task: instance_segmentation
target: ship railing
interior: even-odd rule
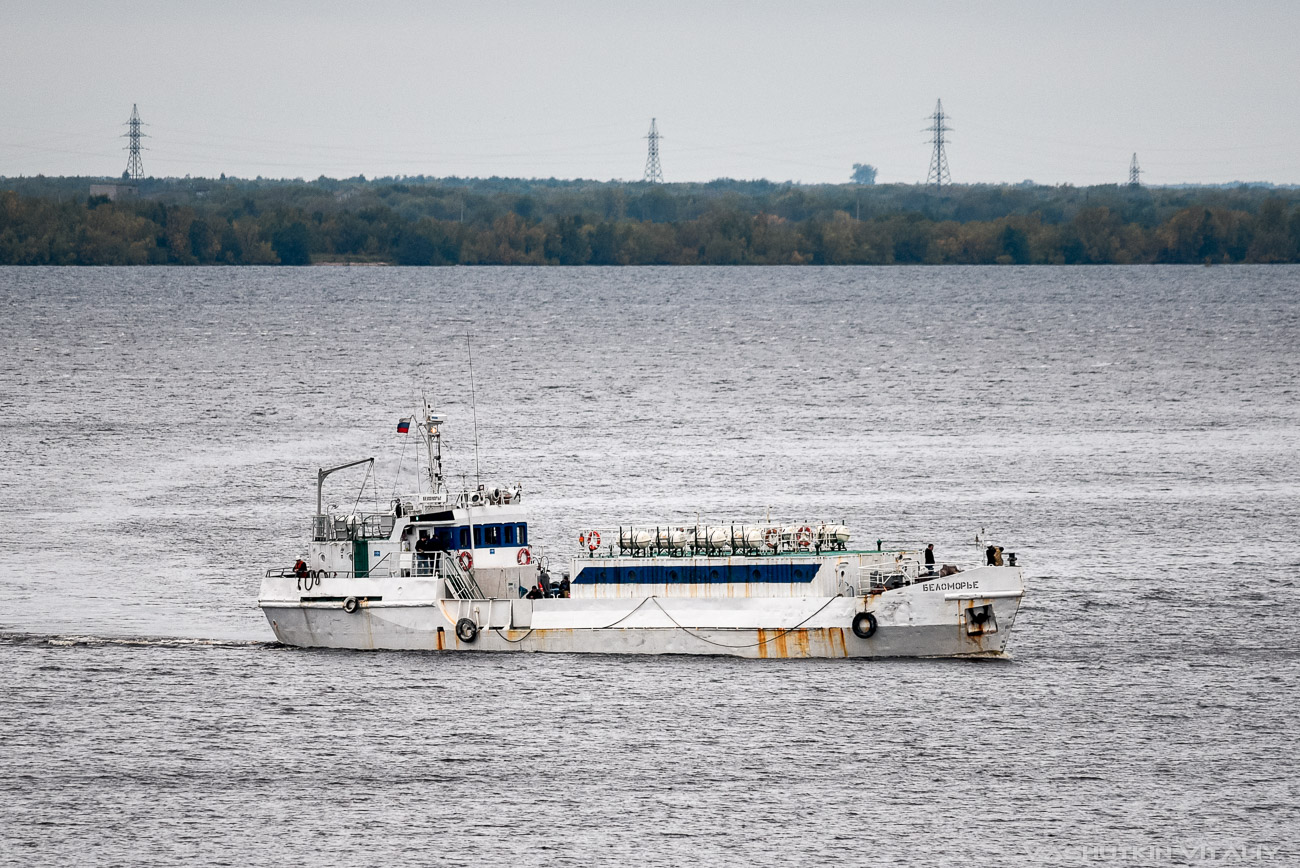
[[[483,595],[471,572],[462,568],[456,556],[446,552],[424,552],[415,554],[412,565],[412,576],[427,578],[440,578],[444,580],[451,595],[460,599],[482,599]]]
[[[959,576],[964,573],[987,565],[985,561],[943,561],[930,566],[910,559],[905,559],[892,565],[888,564],[865,565],[860,569],[857,582],[843,578],[843,584],[856,589],[859,595],[880,592],[922,582]]]
[[[313,517],[313,540],[318,541],[335,541],[373,539],[386,539],[391,535],[396,519],[392,513],[363,513],[343,517],[328,515],[318,515]]]
[[[454,555],[442,552],[417,553],[413,559],[409,571],[403,569],[400,573],[422,578],[444,579],[452,596],[462,599],[483,599],[483,593],[471,572],[463,569]],[[300,590],[310,590],[326,579],[387,578],[399,576],[399,571],[390,569],[382,571],[374,567],[363,571],[346,571],[307,569],[303,575],[297,574],[291,566],[266,569],[265,578],[296,579]]]
[[[847,541],[834,536],[823,522],[807,522],[799,525],[720,523],[681,525],[622,525],[615,528],[598,528],[582,532],[580,542],[587,557],[621,557],[750,555],[820,554],[848,550]],[[600,543],[593,548],[592,539],[599,539]]]

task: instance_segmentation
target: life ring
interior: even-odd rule
[[[601,537],[599,532],[595,530],[591,530],[587,536],[587,544],[590,551],[594,552],[599,548],[601,541]]]
[[[472,643],[476,638],[478,631],[478,626],[473,620],[467,617],[462,617],[456,622],[455,631],[458,639],[466,643]]]
[[[517,555],[517,563],[520,565],[527,565],[531,563],[532,559],[531,551],[525,547],[520,549]]]
[[[803,526],[796,531],[795,538],[796,543],[800,548],[805,548],[811,545],[813,538],[813,532],[811,526]]]
[[[854,618],[852,624],[852,629],[855,635],[860,638],[865,639],[871,638],[877,628],[877,621],[873,614],[869,612],[860,612]]]
[[[473,565],[473,557],[471,552],[467,550],[463,550],[457,555],[457,560],[461,568],[466,571],[472,569]]]
[[[780,529],[773,527],[768,527],[763,532],[763,540],[766,545],[774,550],[779,547],[780,535]]]
[[[354,597],[347,597],[342,603],[344,611],[350,614],[356,612],[359,607],[359,601]]]

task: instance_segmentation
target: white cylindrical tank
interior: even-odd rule
[[[703,535],[706,546],[711,549],[726,549],[731,548],[731,539],[730,528],[724,527],[706,527],[704,531]]]
[[[650,530],[630,528],[620,530],[620,547],[625,549],[642,550],[650,548],[653,543],[654,535]]]
[[[677,549],[685,547],[687,542],[687,533],[685,528],[681,527],[674,528],[666,527],[659,527],[656,533],[656,544],[661,547]]]

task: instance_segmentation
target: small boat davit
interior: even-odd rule
[[[642,525],[584,529],[577,534],[579,549],[560,566],[531,541],[522,485],[450,489],[443,473],[441,429],[443,422],[426,403],[421,416],[401,420],[399,432],[414,427],[423,440],[428,490],[394,498],[384,512],[324,511],[323,489],[326,478],[339,470],[374,463],[372,458],[317,471],[317,504],[308,551],[293,566],[266,570],[258,601],[278,641],[300,647],[458,651],[729,655],[756,658],[1002,657],[1025,590],[1016,556],[978,539],[971,562],[939,562],[920,549],[855,549],[845,524],[825,521]]]

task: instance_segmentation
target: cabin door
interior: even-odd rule
[[[354,576],[358,578],[369,578],[369,562],[368,541],[354,541],[353,563],[354,569]]]

